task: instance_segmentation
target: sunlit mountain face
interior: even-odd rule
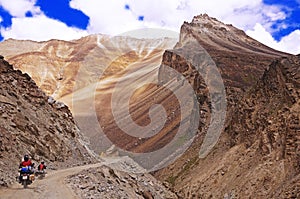
[[[94,83],[103,80],[109,81],[122,73],[133,64],[144,63],[145,65],[150,62],[158,67],[161,61],[161,56],[166,48],[172,48],[176,41],[173,39],[152,39],[144,40],[127,37],[111,37],[103,35],[92,35],[79,40],[69,41],[51,40],[46,42],[20,41],[11,39],[1,43],[2,50],[2,54],[13,64],[15,68],[27,73],[34,78],[40,88],[56,99],[66,102],[71,99],[69,95]]]

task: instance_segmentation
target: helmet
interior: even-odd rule
[[[29,156],[28,155],[24,155],[24,161],[28,161],[29,160]]]

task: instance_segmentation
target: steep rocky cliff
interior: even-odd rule
[[[184,198],[251,198],[299,198],[299,173],[300,175],[299,166],[299,132],[300,128],[299,119],[299,90],[299,74],[300,62],[299,58],[295,56],[291,56],[273,62],[256,85],[244,94],[242,98],[232,110],[228,114],[228,123],[219,142],[211,154],[204,159],[196,158],[197,148],[191,149],[194,158],[185,157],[185,161],[182,168],[178,169],[178,165],[174,165],[162,172],[164,176],[169,173],[167,180],[173,184],[175,189],[179,192],[178,195]]]
[[[237,106],[230,114],[232,116],[225,131],[229,136],[229,140],[230,146],[243,145],[249,151],[253,151],[254,159],[249,161],[250,169],[254,169],[252,175],[250,183],[245,180],[240,184],[240,189],[248,187],[258,192],[251,194],[254,196],[278,198],[296,198],[300,197],[300,174],[300,114],[300,61],[299,57],[293,56],[280,59],[273,62],[258,83],[246,93]],[[257,183],[249,185],[256,180]],[[247,195],[246,191],[240,193]]]
[[[71,166],[74,164],[82,164],[91,160],[91,156],[80,142],[80,136],[79,131],[74,122],[72,115],[67,106],[60,102],[55,101],[38,88],[34,81],[27,75],[18,70],[14,70],[12,66],[7,62],[2,57],[0,61],[0,79],[1,83],[0,92],[0,112],[1,116],[0,121],[1,126],[0,143],[0,167],[1,175],[0,180],[1,185],[6,185],[15,180],[15,176],[18,174],[17,170],[24,154],[28,154],[36,164],[43,159],[50,167],[65,166]]]
[[[210,111],[209,107],[210,101],[203,78],[198,74],[196,68],[184,57],[180,56],[182,50],[191,52],[190,41],[198,41],[215,62],[220,72],[226,88],[226,95],[228,104],[226,124],[218,143],[207,157],[199,159],[199,150],[204,138],[208,120],[200,125],[201,132],[187,152],[173,164],[154,174],[159,178],[168,182],[177,192],[179,197],[186,198],[299,198],[299,119],[299,76],[300,72],[299,57],[275,51],[263,45],[248,37],[242,32],[205,15],[194,17],[193,23],[185,23],[182,27],[180,41],[173,50],[166,51],[164,55],[163,64],[172,67],[181,72],[193,85],[198,97],[205,118],[210,118]],[[160,70],[165,70],[163,65]]]

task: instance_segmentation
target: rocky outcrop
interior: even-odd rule
[[[218,144],[212,152],[204,159],[200,159],[196,158],[187,160],[181,172],[170,175],[167,181],[173,183],[174,187],[178,192],[178,195],[184,198],[206,198],[210,197],[215,198],[298,198],[300,193],[299,186],[299,131],[300,127],[299,122],[299,90],[300,92],[299,75],[300,61],[298,57],[294,56],[290,56],[273,62],[263,76],[254,87],[247,91],[239,101],[236,107],[230,110],[227,125]],[[177,169],[176,164],[168,169]],[[191,149],[189,154],[197,153]]]
[[[227,25],[205,14],[194,17],[191,23],[186,22],[181,26],[180,37],[175,47],[164,52],[161,65],[159,69],[158,80],[161,85],[166,83],[174,77],[165,69],[170,67],[182,74],[189,82],[192,86],[194,90],[198,100],[200,112],[200,122],[199,131],[203,132],[208,129],[209,120],[211,116],[211,106],[212,102],[220,101],[221,97],[215,96],[226,95],[227,106],[229,110],[234,107],[244,92],[256,83],[274,59],[287,55],[286,53],[280,52],[270,48],[258,42],[245,34],[243,31],[236,28],[231,25]],[[202,142],[203,134],[198,142]],[[223,82],[225,86],[223,90]],[[210,98],[212,95],[214,99]]]
[[[253,86],[274,59],[283,56],[287,56],[287,54],[270,48],[262,44],[245,34],[242,30],[238,29],[231,25],[225,24],[205,14],[194,17],[191,23],[186,22],[182,25],[180,33],[180,38],[174,49],[166,50],[163,55],[162,64],[159,73],[164,75],[164,79],[166,75],[164,71],[165,66],[173,68],[182,74],[189,82],[193,87],[202,106],[203,111],[210,112],[204,102],[208,102],[208,86],[204,76],[198,72],[205,70],[206,65],[217,66],[226,90],[227,104],[229,107],[234,105],[237,101],[242,93],[250,87]],[[202,68],[193,67],[193,60],[188,60],[188,57],[197,57],[202,59]],[[162,82],[162,76],[163,75],[159,75],[159,81]],[[205,118],[210,117],[206,114]]]
[[[0,122],[1,126],[0,145],[0,155],[1,185],[6,185],[15,180],[17,174],[18,166],[21,161],[24,154],[30,155],[33,161],[36,162],[43,160],[49,165],[49,168],[65,165],[71,166],[74,164],[82,164],[91,160],[90,156],[85,148],[79,141],[80,135],[79,130],[76,126],[72,115],[67,106],[57,103],[51,103],[48,96],[42,91],[38,87],[28,74],[24,74],[19,70],[14,70],[12,66],[2,58],[0,61],[0,80],[1,84],[0,91]]]
[[[115,170],[107,166],[103,166],[98,168],[86,170],[78,174],[70,176],[67,180],[68,183],[70,183],[72,188],[77,195],[81,198],[126,198],[149,199],[175,199],[178,197],[169,190],[152,176],[149,174],[142,174],[126,173],[121,171]]]
[[[253,179],[269,179],[264,182],[260,181],[250,187],[258,191],[255,193],[265,197],[280,198],[296,198],[300,197],[299,177],[300,175],[300,155],[299,153],[300,133],[300,60],[297,56],[286,57],[273,62],[255,87],[248,91],[235,109],[229,114],[232,116],[225,132],[229,135],[229,142],[231,147],[242,144],[248,149],[255,151],[256,160],[252,160],[259,166],[251,166],[253,168],[261,166],[265,173],[253,173]]]

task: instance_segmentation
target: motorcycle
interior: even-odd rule
[[[46,171],[44,170],[39,170],[35,172],[35,176],[39,179],[43,179],[46,175]]]
[[[32,184],[32,183],[35,179],[35,174],[34,176],[33,172],[30,167],[23,167],[19,170],[20,174],[19,179],[19,183],[23,185],[24,189],[27,188],[28,185]]]

